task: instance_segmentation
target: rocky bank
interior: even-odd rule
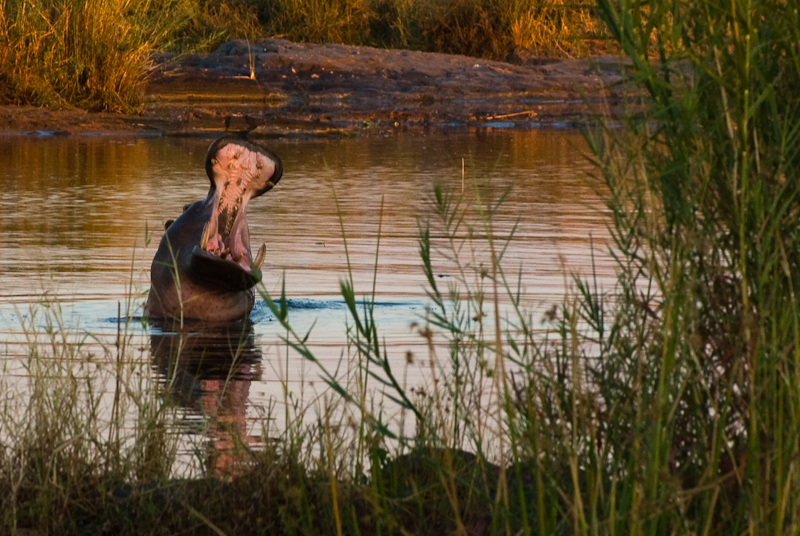
[[[616,115],[626,91],[623,59],[609,56],[580,59],[517,57],[511,62],[492,61],[464,56],[328,44],[322,45],[294,43],[280,39],[267,39],[252,43],[242,40],[229,41],[209,55],[154,53],[146,77],[144,102],[139,115],[129,116],[73,110],[55,111],[44,108],[0,106],[0,132],[47,135],[62,133],[132,133],[160,135],[215,136],[226,131],[249,131],[253,137],[295,136],[341,136],[397,130],[440,128],[533,128],[545,126],[572,126],[593,120],[597,114]]]

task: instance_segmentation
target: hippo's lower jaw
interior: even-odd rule
[[[261,268],[266,255],[266,246],[262,245],[254,260],[250,251],[246,209],[249,200],[271,190],[281,177],[282,167],[279,158],[266,149],[249,141],[231,137],[216,140],[210,147],[206,162],[206,169],[211,185],[207,198],[187,206],[181,216],[168,225],[151,266],[151,289],[147,305],[151,318],[171,317],[219,322],[241,319],[249,313],[254,303],[254,287],[262,278]]]
[[[251,288],[261,281],[261,269],[266,253],[266,245],[262,244],[255,259],[251,257],[246,216],[246,207],[250,194],[247,190],[236,192],[236,187],[229,185],[234,182],[223,179],[209,196],[210,214],[204,227],[200,243],[192,248],[189,267],[187,274],[194,282],[212,289],[222,289],[239,291]],[[227,191],[235,191],[227,200],[223,195]]]
[[[265,255],[266,247],[262,244],[255,262],[250,263],[247,270],[233,258],[225,259],[197,246],[192,249],[189,269],[193,278],[199,282],[211,285],[217,285],[233,291],[243,291],[251,288],[261,281],[262,277],[260,267]],[[249,253],[241,256],[249,262]]]

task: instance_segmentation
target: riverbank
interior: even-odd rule
[[[250,43],[243,40],[229,41],[209,55],[154,53],[146,78],[145,101],[138,115],[128,115],[14,106],[0,106],[0,133],[63,134],[114,133],[191,136],[215,136],[227,131],[250,130],[253,137],[306,136],[345,136],[396,130],[463,127],[482,128],[533,128],[545,126],[576,126],[592,120],[597,114],[617,116],[625,91],[622,84],[624,65],[622,58],[611,56],[577,59],[515,57],[513,63],[478,59],[467,56],[327,44],[323,45],[295,43],[281,39],[268,39]]]

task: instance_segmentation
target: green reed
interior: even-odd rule
[[[798,529],[797,476],[800,333],[795,289],[800,268],[798,221],[799,74],[797,10],[790,5],[604,2],[600,6],[612,34],[631,60],[630,81],[640,92],[631,98],[623,129],[602,127],[588,136],[608,197],[614,253],[619,265],[618,288],[601,291],[593,280],[575,280],[575,294],[551,314],[552,329],[543,337],[502,266],[502,244],[488,243],[489,257],[475,263],[468,237],[482,229],[491,238],[491,216],[497,205],[475,189],[479,217],[471,222],[460,197],[439,188],[434,190],[432,221],[421,224],[420,251],[432,301],[419,335],[444,342],[450,359],[439,359],[432,343],[436,380],[423,397],[409,396],[398,383],[381,346],[353,345],[395,402],[416,417],[416,434],[388,433],[386,423],[373,416],[372,429],[383,440],[379,451],[397,454],[372,458],[377,503],[401,496],[417,509],[393,519],[411,533],[441,530],[518,533],[689,533],[794,532]],[[379,340],[371,323],[369,299],[356,308],[352,288],[342,287],[361,340]],[[458,280],[443,290],[433,275],[431,258],[438,249],[454,265]],[[465,460],[486,479],[461,488],[453,459]],[[397,456],[407,464],[408,474],[395,475]],[[474,394],[488,381],[490,397],[476,399]],[[432,223],[446,243],[434,246]],[[300,336],[290,343],[306,352]]]
[[[600,289],[594,278],[574,280],[574,290],[540,322],[521,296],[519,277],[504,262],[505,242],[496,236],[491,222],[506,195],[476,181],[463,196],[436,185],[419,228],[420,265],[428,285],[429,308],[414,326],[431,362],[427,384],[410,388],[398,363],[383,344],[371,289],[357,289],[349,277],[340,286],[348,312],[348,344],[336,369],[326,369],[309,344],[312,334],[293,329],[287,297],[260,293],[285,332],[286,358],[293,352],[317,366],[330,390],[308,406],[284,385],[285,429],[277,431],[266,414],[263,450],[242,449],[241,471],[228,479],[168,480],[175,453],[156,431],[170,407],[137,403],[152,399],[150,387],[121,382],[120,407],[135,408],[143,424],[126,441],[122,426],[110,429],[97,417],[100,406],[86,392],[99,382],[89,382],[68,363],[88,363],[79,341],[44,338],[56,358],[37,362],[42,342],[31,342],[32,397],[24,418],[4,408],[2,424],[2,519],[5,527],[35,528],[42,532],[82,532],[104,519],[118,532],[149,532],[391,534],[795,534],[800,526],[797,454],[800,450],[800,329],[796,291],[800,269],[798,153],[800,146],[798,11],[787,4],[602,1],[599,9],[630,61],[631,97],[623,128],[599,128],[587,135],[604,185],[618,274],[615,289]],[[433,268],[443,263],[452,275],[444,286]],[[109,498],[106,489],[128,489],[125,499]],[[46,323],[44,335],[64,333]]]
[[[172,420],[170,408],[162,403],[153,387],[148,362],[136,358],[134,341],[126,317],[121,317],[116,341],[104,342],[91,335],[66,326],[60,306],[56,302],[44,301],[20,313],[22,334],[30,351],[22,364],[25,375],[19,376],[5,369],[0,377],[3,395],[0,411],[0,493],[3,497],[0,524],[4,533],[33,530],[43,533],[61,533],[90,525],[95,521],[86,507],[106,509],[114,492],[135,481],[158,482],[170,478],[175,443],[167,434],[167,422]]]
[[[603,390],[597,407],[605,419],[627,423],[608,438],[615,454],[625,454],[612,477],[617,528],[653,534],[672,531],[737,533],[752,529],[780,533],[798,527],[795,463],[800,427],[797,417],[800,336],[795,288],[798,282],[798,167],[800,95],[796,91],[800,70],[797,7],[781,3],[599,2],[611,33],[632,61],[630,76],[640,91],[622,130],[603,129],[589,139],[608,188],[614,240],[620,266],[620,291],[602,351],[608,356],[592,369],[593,381]],[[583,318],[598,325],[585,292]]]

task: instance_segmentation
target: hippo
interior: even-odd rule
[[[188,205],[176,220],[168,222],[151,266],[151,286],[146,307],[149,317],[155,319],[185,319],[219,323],[246,319],[254,305],[254,286],[262,279],[261,268],[267,252],[263,243],[254,259],[251,254],[246,211],[248,201],[272,189],[282,176],[283,169],[281,161],[274,153],[249,140],[233,136],[225,136],[214,141],[208,151],[205,168],[210,181],[210,188],[206,198]]]

